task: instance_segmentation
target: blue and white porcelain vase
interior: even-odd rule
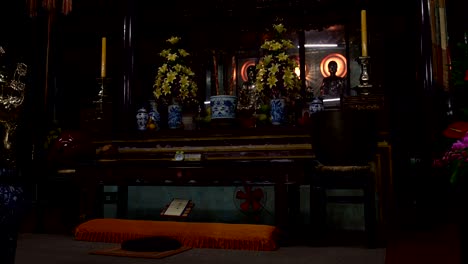
[[[0,263],[10,264],[14,264],[15,262],[18,234],[20,230],[20,224],[25,215],[24,214],[28,205],[22,187],[17,185],[12,185],[0,183],[0,246],[1,244],[0,253]],[[4,178],[3,177],[0,171],[0,178]]]
[[[171,129],[176,129],[181,128],[182,124],[182,110],[180,105],[178,104],[172,104],[168,106],[168,127]]]
[[[159,113],[157,108],[157,104],[155,100],[150,100],[149,103],[149,110],[148,115],[151,120],[156,126],[156,130],[160,130],[161,118],[160,113]]]
[[[284,124],[286,115],[285,112],[285,99],[271,99],[270,103],[270,107],[271,123],[274,125],[280,125]]]
[[[146,130],[149,117],[147,110],[143,107],[141,107],[137,112],[136,119],[137,125],[137,129],[141,131],[145,131]]]
[[[315,97],[309,105],[309,110],[310,114],[314,114],[320,112],[324,110],[323,99],[319,98],[320,97]]]
[[[227,95],[218,95],[214,96],[211,96],[210,99],[211,115],[211,119],[233,119],[236,117],[237,101],[237,96]]]

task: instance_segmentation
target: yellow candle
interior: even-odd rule
[[[102,39],[102,45],[101,62],[101,78],[105,78],[106,76],[106,39],[104,36]]]
[[[364,57],[368,56],[367,47],[367,29],[366,14],[366,10],[361,10],[361,42],[362,56]]]

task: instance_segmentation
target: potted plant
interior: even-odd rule
[[[294,47],[292,41],[286,38],[285,33],[287,30],[282,23],[277,24],[273,24],[273,34],[271,38],[265,40],[261,47],[264,54],[257,65],[256,87],[257,91],[265,98],[270,100],[270,109],[272,124],[283,124],[285,116],[285,106],[293,100],[299,93],[301,85],[300,80],[295,71],[298,66],[297,61],[289,56],[288,50]]]
[[[436,141],[436,157],[433,164],[436,170],[443,177],[443,182],[449,186],[447,194],[450,202],[447,207],[455,210],[454,218],[459,225],[461,248],[461,263],[465,263],[468,259],[468,210],[466,204],[468,200],[468,105],[466,101],[468,85],[468,44],[465,33],[465,41],[456,44],[456,49],[453,49],[452,59],[450,65],[450,77],[449,81],[452,100],[450,100],[448,111],[451,122],[447,126],[441,133],[442,140]]]
[[[170,47],[161,51],[159,55],[165,60],[161,66],[159,66],[153,85],[153,94],[157,101],[168,106],[168,122],[169,128],[180,128],[182,125],[182,108],[184,107],[188,108],[198,104],[197,96],[198,88],[195,79],[195,74],[189,66],[187,60],[190,55],[187,51],[180,46],[181,37],[173,36],[166,40],[170,45]]]
[[[461,97],[460,100],[454,103],[455,113],[452,113],[453,116],[452,121],[442,132],[443,140],[440,145],[442,148],[442,157],[438,157],[434,159],[434,165],[448,169],[450,173],[450,183],[460,189],[460,183],[467,181],[463,179],[466,178],[468,174],[468,106],[464,99],[467,91],[468,83],[468,43],[457,43],[458,50],[454,50],[458,52],[456,57],[452,59],[450,75],[450,84],[452,93],[457,97]]]

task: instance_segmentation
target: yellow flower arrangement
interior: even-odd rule
[[[182,104],[190,104],[196,101],[198,87],[195,81],[195,74],[190,67],[185,64],[187,59],[190,55],[185,49],[178,47],[181,37],[173,36],[165,41],[171,44],[170,48],[162,50],[159,55],[165,59],[165,62],[158,68],[153,87],[153,94],[157,100],[159,100],[169,104],[175,101]]]
[[[267,39],[261,46],[265,55],[262,57],[257,65],[256,88],[259,93],[271,98],[279,98],[296,94],[300,90],[301,84],[299,79],[295,72],[295,68],[298,67],[297,62],[288,55],[288,50],[294,47],[292,41],[284,38],[284,33],[287,31],[283,24],[273,24],[274,33],[274,37],[270,40]]]

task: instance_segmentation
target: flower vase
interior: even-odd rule
[[[149,120],[153,125],[154,123],[154,130],[158,131],[159,129],[160,131],[161,119],[160,113],[159,113],[157,108],[157,104],[155,100],[150,100],[149,103],[149,113],[148,111]]]
[[[181,128],[182,124],[182,110],[180,105],[178,104],[172,104],[168,106],[168,125],[169,129],[176,129]]]
[[[0,206],[2,214],[0,216],[0,263],[11,264],[15,263],[18,235],[20,231],[20,225],[21,221],[24,217],[24,214],[27,204],[22,186],[5,184],[0,184]],[[4,176],[3,173],[4,168],[0,168],[0,178]]]
[[[270,109],[271,123],[274,125],[282,125],[285,121],[286,114],[285,113],[285,99],[271,99],[270,104]]]
[[[210,97],[211,119],[233,119],[236,117],[237,101],[237,96],[227,95],[215,95],[217,96],[212,96]]]
[[[309,105],[309,112],[310,114],[314,114],[320,112],[324,110],[323,100],[321,98],[317,97],[315,97]]]
[[[147,110],[143,107],[141,107],[137,112],[136,119],[137,125],[137,129],[141,131],[145,131],[147,129],[147,125],[149,117],[148,114]]]

